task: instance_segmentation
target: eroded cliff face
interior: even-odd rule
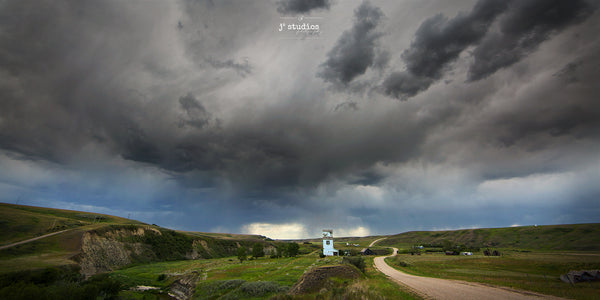
[[[148,229],[160,233],[158,230],[152,229],[137,228],[133,230],[121,229],[106,232],[99,234],[93,231],[85,232],[82,237],[81,246],[81,252],[76,258],[81,268],[81,273],[87,277],[91,276],[98,273],[111,271],[132,263],[134,261],[133,257],[139,256],[143,254],[151,253],[148,246],[138,242],[124,242],[123,240],[136,236],[143,236]]]
[[[184,300],[191,299],[195,291],[196,285],[199,279],[199,273],[195,271],[192,273],[180,276],[178,279],[173,282],[170,287],[170,291],[169,295],[179,300]]]

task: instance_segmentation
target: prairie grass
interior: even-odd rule
[[[571,285],[560,280],[559,276],[571,270],[579,270],[600,269],[600,253],[578,252],[521,252],[504,250],[501,257],[487,257],[477,253],[473,256],[447,256],[443,254],[426,254],[418,256],[402,254],[395,257],[386,259],[389,264],[402,271],[416,275],[441,278],[455,279],[509,287],[562,297],[576,299],[596,299],[600,293],[600,282],[582,283]]]

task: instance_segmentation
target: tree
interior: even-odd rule
[[[252,248],[252,255],[254,258],[263,257],[264,255],[264,249],[262,244],[257,242],[257,243],[254,244]]]
[[[243,246],[242,246],[238,248],[237,253],[238,258],[240,261],[241,264],[245,259],[246,261],[247,255],[247,249]]]
[[[295,257],[297,254],[298,256],[299,249],[299,245],[296,243],[289,243],[287,247],[287,256],[290,257]]]

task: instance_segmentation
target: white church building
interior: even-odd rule
[[[339,251],[333,248],[333,230],[329,229],[324,229],[322,234],[323,238],[323,254],[326,256],[337,256],[339,255]]]

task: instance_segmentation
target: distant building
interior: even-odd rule
[[[329,229],[324,229],[323,232],[323,254],[326,256],[337,256],[339,255],[339,251],[335,249],[334,250],[333,235],[333,230]]]
[[[368,248],[366,248],[360,251],[361,255],[375,255],[375,252]]]

